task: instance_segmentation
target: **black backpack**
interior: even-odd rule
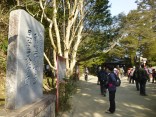
[[[121,79],[114,73],[116,80],[116,85],[117,87],[121,85]]]
[[[121,85],[121,81],[119,77],[117,75],[116,78],[116,85],[117,87]]]

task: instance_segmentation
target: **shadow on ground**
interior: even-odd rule
[[[118,87],[116,94],[116,111],[113,115],[111,114],[106,114],[105,111],[109,108],[108,92],[106,97],[100,95],[100,92],[99,85],[96,84],[97,80],[97,77],[93,76],[89,76],[89,80],[87,82],[83,80],[83,77],[79,82],[77,92],[73,97],[71,101],[71,102],[73,106],[72,110],[70,110],[70,112],[63,113],[61,116],[62,117],[111,117],[109,116],[118,117],[155,117],[156,115],[156,111],[155,113],[156,107],[156,84],[148,83],[147,84],[147,90],[148,96],[140,96],[138,91],[136,91],[135,84],[128,84],[127,78],[125,77],[121,79],[122,81],[122,83],[120,87]]]

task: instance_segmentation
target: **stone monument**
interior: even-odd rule
[[[25,105],[30,104],[41,98],[43,95],[42,87],[43,73],[43,63],[44,41],[44,28],[42,24],[40,23],[25,11],[20,9],[19,10],[15,10],[10,13],[9,24],[8,46],[7,65],[6,87],[6,103],[5,105],[7,109],[17,109]]]

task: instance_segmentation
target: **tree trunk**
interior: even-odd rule
[[[72,50],[72,55],[70,65],[70,71],[69,69],[71,75],[73,72],[74,67],[76,63],[76,56],[79,44],[80,44],[82,36],[81,33],[82,35],[83,25],[84,12],[83,5],[83,0],[81,0],[80,3],[79,8],[80,14],[78,26],[79,28],[78,29],[77,36],[76,40],[77,39],[75,42],[75,44]]]

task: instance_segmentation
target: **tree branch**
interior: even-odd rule
[[[49,65],[52,69],[56,70],[56,68],[52,66],[52,65],[45,53],[44,52],[44,56],[47,61]]]
[[[57,41],[58,53],[61,57],[62,56],[62,52],[61,47],[60,37],[59,30],[56,18],[57,14],[56,16],[57,13],[56,2],[56,0],[53,0],[53,18],[52,19],[54,23],[54,27],[56,35]]]
[[[53,45],[54,50],[58,50],[57,49],[55,45],[52,32],[51,33],[53,22],[51,22],[49,26],[49,36],[51,41],[52,47]]]

